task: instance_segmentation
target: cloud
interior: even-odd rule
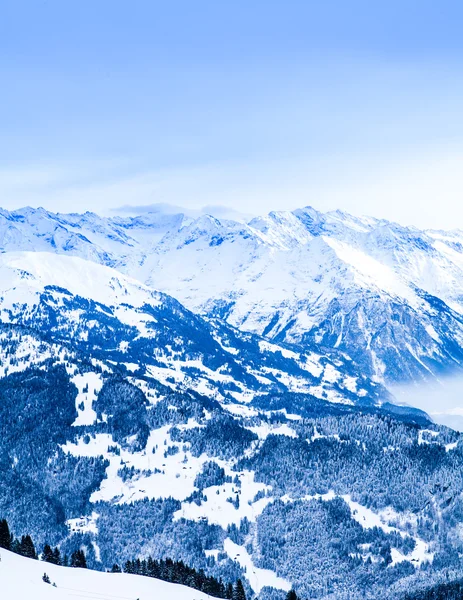
[[[199,217],[202,215],[210,215],[220,219],[227,219],[244,222],[248,222],[254,215],[250,213],[243,213],[227,206],[221,205],[208,205],[197,209],[193,209],[183,206],[164,203],[153,203],[155,204],[137,205],[124,205],[117,208],[111,209],[111,212],[120,215],[127,214],[132,216],[150,213],[175,214],[184,214],[193,218]]]
[[[112,208],[111,212],[118,214],[139,215],[150,213],[175,214],[183,213],[184,214],[192,214],[197,216],[201,215],[201,211],[192,210],[182,206],[164,203],[155,203],[151,204],[134,205],[128,204],[116,208]]]
[[[428,382],[421,384],[414,383],[395,387],[391,389],[397,400],[404,401],[408,404],[424,410],[436,422],[440,424],[446,425],[456,430],[463,431],[463,375],[455,375],[441,378],[435,382]]]

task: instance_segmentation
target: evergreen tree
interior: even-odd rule
[[[233,598],[233,587],[232,583],[228,583],[226,587],[225,594],[225,598],[229,600],[232,600]]]
[[[133,574],[135,573],[132,562],[133,561],[127,560],[124,566],[124,572],[129,574]]]
[[[241,579],[238,579],[235,585],[235,587],[233,593],[233,600],[246,600],[246,597],[243,585]]]
[[[300,600],[300,598],[299,598],[294,590],[290,590],[287,595],[286,598],[286,600]]]
[[[0,521],[0,548],[3,548],[9,550],[11,549],[11,536],[9,528],[7,521],[4,519]]]
[[[53,551],[53,563],[57,565],[61,565],[61,556],[58,547],[54,547],[56,548]]]
[[[111,572],[114,573],[120,573],[121,571],[121,569],[118,564],[113,564],[112,569],[111,567]]]
[[[46,544],[43,550],[42,557],[41,557],[44,562],[53,563],[54,563],[54,556],[53,552],[51,548],[48,544]]]
[[[19,554],[28,558],[36,559],[37,557],[34,545],[32,539],[29,535],[22,536],[19,544],[18,551]]]
[[[76,568],[87,568],[87,566],[85,554],[82,550],[77,550],[72,553],[70,566]]]

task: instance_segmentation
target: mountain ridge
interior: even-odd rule
[[[0,250],[9,251],[23,249],[75,255],[125,272],[151,287],[174,297],[194,312],[217,318],[243,330],[259,334],[274,342],[287,342],[304,347],[312,342],[340,350],[355,359],[368,376],[389,385],[408,382],[434,380],[463,370],[463,232],[423,231],[378,219],[352,216],[339,210],[325,214],[307,207],[293,211],[273,212],[245,223],[203,215],[193,218],[180,214],[146,213],[139,217],[100,217],[93,213],[63,215],[32,208],[0,213]]]

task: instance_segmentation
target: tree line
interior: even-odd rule
[[[126,561],[123,567],[125,573],[133,574],[151,577],[173,583],[182,584],[217,598],[236,600],[247,600],[242,582],[239,578],[234,586],[230,583],[224,584],[222,580],[211,576],[207,576],[202,569],[198,571],[195,569],[186,565],[183,561],[174,561],[170,559],[160,560],[159,561],[150,557],[146,560],[142,560],[138,559]],[[117,564],[112,567],[112,572],[121,572],[120,568]]]
[[[39,559],[39,555],[36,550],[34,543],[30,535],[23,535],[20,539],[13,536],[10,531],[8,523],[5,518],[0,521],[0,547],[25,557],[33,559]],[[84,551],[80,549],[73,552],[69,558],[66,554],[62,556],[58,547],[52,548],[46,543],[40,556],[42,561],[61,566],[68,566],[78,568],[87,568],[86,557]]]

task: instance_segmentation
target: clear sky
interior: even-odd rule
[[[54,210],[93,210],[104,213],[124,205],[140,206],[161,202],[194,208],[217,204],[252,213],[310,205],[323,210],[336,208],[390,218],[424,227],[463,227],[463,5],[462,1],[360,0],[250,0],[216,1],[142,0],[0,0],[0,205],[6,208],[41,205]]]

